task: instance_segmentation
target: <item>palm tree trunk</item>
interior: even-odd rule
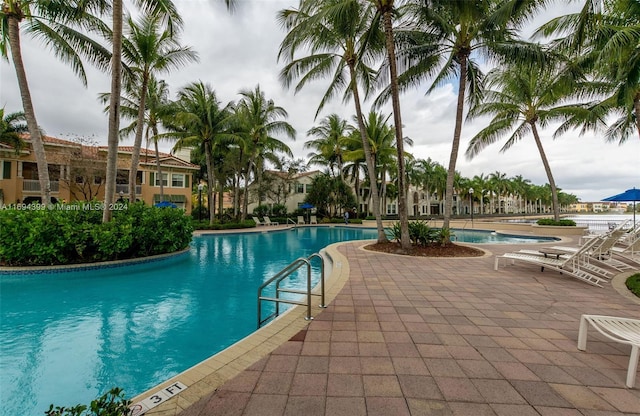
[[[406,182],[403,135],[399,94],[397,75],[396,59],[394,47],[392,21],[392,16],[393,2],[390,2],[389,7],[385,9],[383,16],[384,26],[389,63],[391,89],[392,103],[396,136],[396,140],[398,163],[398,207],[401,231],[401,246],[403,250],[408,250],[411,246],[411,241],[409,236],[408,219],[407,199],[406,195],[407,191],[405,183]]]
[[[119,125],[120,119],[120,99],[122,84],[122,64],[121,60],[122,52],[123,3],[123,0],[113,0],[113,25],[112,68],[112,73],[109,112],[108,137],[108,147],[107,162],[105,184],[105,205],[103,213],[103,222],[109,222],[112,217],[112,213],[109,208],[113,201],[115,193],[116,178],[117,170],[117,160]]]
[[[354,101],[356,109],[356,115],[367,166],[370,183],[370,190],[372,201],[372,207],[376,222],[378,234],[377,243],[383,243],[388,242],[384,229],[380,212],[380,201],[377,187],[376,174],[371,148],[367,135],[361,106],[355,73],[354,63],[349,63],[350,74],[351,78],[351,86],[354,96]]]
[[[142,81],[139,106],[138,109],[138,114],[136,132],[131,160],[131,165],[129,175],[129,193],[131,202],[135,202],[137,194],[136,191],[136,185],[137,173],[142,142],[142,139],[144,127],[144,122],[145,106],[148,84],[148,73],[144,73]],[[160,177],[161,181],[162,183],[162,177]]]
[[[552,195],[552,199],[554,218],[555,221],[559,221],[560,217],[557,189],[552,175],[550,166],[545,153],[534,121],[530,123],[532,129],[533,135],[541,157],[549,182],[551,190]]]
[[[21,52],[20,36],[19,31],[19,17],[12,14],[7,15],[9,40],[12,58],[14,64],[24,111],[31,140],[34,153],[36,158],[40,188],[41,202],[46,205],[50,203],[50,182],[45,150],[39,126],[36,119]]]
[[[639,136],[640,136],[640,92],[637,92],[634,98],[633,104],[635,112],[635,121]]]
[[[155,150],[156,162],[157,174],[159,179],[160,189],[160,200],[162,201],[164,200],[163,187],[162,173],[160,160],[159,156],[159,152],[158,143],[157,139],[154,139]],[[155,134],[156,138],[158,133],[156,128],[154,128],[154,136]],[[152,186],[155,184],[149,184]]]
[[[207,196],[209,203],[209,223],[213,225],[214,219],[214,210],[211,209],[210,205],[210,201],[212,201],[212,197],[214,186],[215,181],[213,170],[213,161],[212,159],[210,142],[207,140],[205,143],[205,157],[207,168],[207,180],[208,184],[207,189]]]
[[[456,114],[456,121],[448,170],[446,185],[444,215],[443,228],[450,228],[450,221],[453,202],[453,188],[455,176],[455,171],[459,147],[463,119],[464,101],[466,85],[467,67],[467,55],[461,54],[459,63],[460,69],[460,75]],[[446,236],[444,243],[450,243],[450,238]]]

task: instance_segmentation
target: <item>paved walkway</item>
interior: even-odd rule
[[[348,260],[349,278],[330,305],[297,334],[243,371],[181,412],[181,416],[245,415],[276,416],[283,415],[326,416],[393,415],[518,415],[571,416],[640,415],[640,388],[628,389],[624,386],[630,348],[610,341],[591,330],[586,352],[577,351],[576,344],[580,314],[601,314],[640,318],[640,303],[621,294],[611,286],[601,289],[551,271],[541,272],[536,266],[510,265],[493,271],[493,256],[466,259],[414,258],[362,251],[360,242],[340,245],[339,250]],[[515,246],[494,246],[486,246],[494,255]]]

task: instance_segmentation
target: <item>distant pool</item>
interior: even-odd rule
[[[136,265],[104,269],[36,274],[0,274],[0,386],[2,390],[0,416],[33,415],[43,414],[50,404],[69,406],[90,401],[115,385],[123,388],[127,396],[133,397],[220,351],[254,331],[256,327],[256,293],[259,285],[297,258],[307,256],[335,242],[377,238],[376,229],[338,227],[303,227],[282,231],[202,236],[193,239],[189,253],[173,258]],[[481,231],[456,230],[457,241],[494,243],[537,242],[542,240],[525,237],[499,235]]]

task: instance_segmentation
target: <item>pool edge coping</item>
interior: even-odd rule
[[[223,350],[171,378],[132,398],[132,404],[138,403],[159,391],[178,382],[184,383],[188,387],[170,399],[147,411],[145,415],[160,415],[164,416],[177,415],[216,389],[272,352],[306,327],[310,321],[304,320],[307,311],[305,306],[295,306],[273,321]],[[350,268],[346,257],[339,252],[337,248],[341,245],[361,241],[373,241],[371,240],[355,240],[351,241],[334,243],[321,250],[332,260],[331,272],[325,282],[325,303],[330,304],[344,286],[350,275]],[[314,306],[312,310],[314,317],[323,310]]]

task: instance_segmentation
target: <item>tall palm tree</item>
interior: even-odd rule
[[[465,96],[470,103],[477,103],[482,96],[483,90],[483,74],[479,65],[483,61],[509,58],[513,60],[536,55],[533,48],[520,48],[515,38],[515,29],[524,22],[543,2],[536,0],[497,0],[479,1],[457,0],[424,0],[411,9],[417,25],[417,39],[424,43],[411,46],[405,56],[410,61],[409,68],[416,68],[406,72],[406,85],[415,85],[434,74],[434,81],[426,93],[431,93],[438,87],[449,82],[453,77],[458,79],[457,91],[456,118],[452,142],[445,195],[444,218],[443,227],[448,228],[452,210],[455,173],[462,129]]]
[[[5,107],[0,108],[0,144],[5,144],[14,148],[17,155],[25,144],[21,137],[22,134],[26,133],[28,129],[25,116],[23,112],[16,112],[5,115]]]
[[[231,102],[223,107],[210,86],[200,81],[188,85],[178,92],[178,100],[174,103],[173,116],[162,121],[169,132],[160,134],[156,137],[178,139],[173,150],[178,150],[185,147],[200,147],[205,156],[207,169],[208,195],[208,200],[212,202],[215,183],[214,152],[225,143],[235,140],[235,135],[229,131],[234,117]],[[214,210],[210,208],[210,224],[214,219]]]
[[[253,171],[259,186],[261,182],[265,159],[269,159],[275,164],[279,162],[279,152],[292,157],[292,151],[285,143],[278,139],[275,135],[283,135],[290,139],[295,140],[296,132],[290,123],[283,120],[289,116],[284,108],[277,106],[273,100],[267,99],[259,85],[252,90],[243,90],[239,92],[242,97],[237,106],[236,111],[239,130],[238,135],[244,139],[244,152],[247,157],[247,162],[245,182],[245,195],[242,213],[242,220],[246,216],[248,204],[248,175]]]
[[[328,166],[333,176],[336,176],[335,171],[338,171],[337,175],[344,181],[344,153],[346,150],[346,143],[352,131],[352,127],[348,124],[347,120],[342,119],[339,115],[333,113],[322,120],[319,125],[313,127],[307,131],[307,135],[315,138],[304,143],[304,148],[309,149],[313,149],[316,151],[309,154],[309,163],[324,165]]]
[[[123,40],[123,58],[132,77],[128,84],[128,88],[137,89],[139,101],[134,143],[129,174],[129,195],[130,201],[136,201],[136,180],[143,134],[147,95],[150,78],[154,75],[172,70],[191,62],[198,62],[198,55],[188,47],[184,47],[179,44],[176,33],[168,28],[161,27],[162,16],[145,14],[136,22],[131,16],[127,20],[128,35]]]
[[[50,184],[47,161],[40,129],[38,124],[27,78],[25,66],[22,58],[20,28],[31,35],[44,41],[59,59],[69,64],[86,87],[86,76],[80,55],[84,56],[99,67],[104,69],[108,64],[109,52],[78,29],[101,24],[91,13],[100,13],[108,7],[102,0],[2,0],[0,15],[0,51],[3,57],[8,59],[9,52],[15,69],[26,121],[34,153],[36,157],[42,204],[50,204]]]
[[[404,250],[408,250],[411,246],[408,226],[407,189],[405,174],[404,138],[403,133],[399,94],[398,76],[394,40],[392,17],[395,12],[395,0],[368,0],[374,4],[378,13],[382,20],[385,34],[385,43],[388,62],[390,87],[396,139],[398,172],[398,207],[401,231],[401,246]],[[373,25],[378,25],[377,19],[374,19]]]
[[[355,106],[357,123],[366,162],[369,180],[372,185],[373,212],[376,218],[378,242],[388,242],[382,223],[380,212],[379,195],[375,192],[376,170],[366,132],[359,87],[364,87],[365,97],[371,90],[376,73],[371,66],[384,51],[384,33],[376,26],[372,27],[371,22],[377,11],[357,0],[302,0],[298,10],[291,9],[280,11],[279,20],[288,31],[281,45],[279,56],[289,62],[281,72],[281,80],[287,88],[295,79],[300,78],[295,90],[298,91],[308,83],[319,78],[331,77],[330,85],[321,100],[316,115],[321,111],[325,104],[343,89],[343,102],[352,98]],[[301,49],[309,55],[296,59],[296,53]]]
[[[502,69],[493,70],[488,76],[488,84],[495,89],[485,92],[485,102],[476,105],[469,111],[469,118],[487,115],[495,116],[489,125],[472,138],[466,152],[467,156],[471,158],[478,154],[482,149],[508,134],[507,140],[500,152],[506,151],[531,132],[540,155],[550,186],[552,196],[554,219],[559,220],[559,208],[556,185],[551,170],[538,130],[538,126],[546,126],[551,122],[566,119],[567,112],[563,104],[575,94],[579,95],[590,84],[581,82],[574,78],[575,74],[568,77],[566,72],[537,65],[512,65]]]

